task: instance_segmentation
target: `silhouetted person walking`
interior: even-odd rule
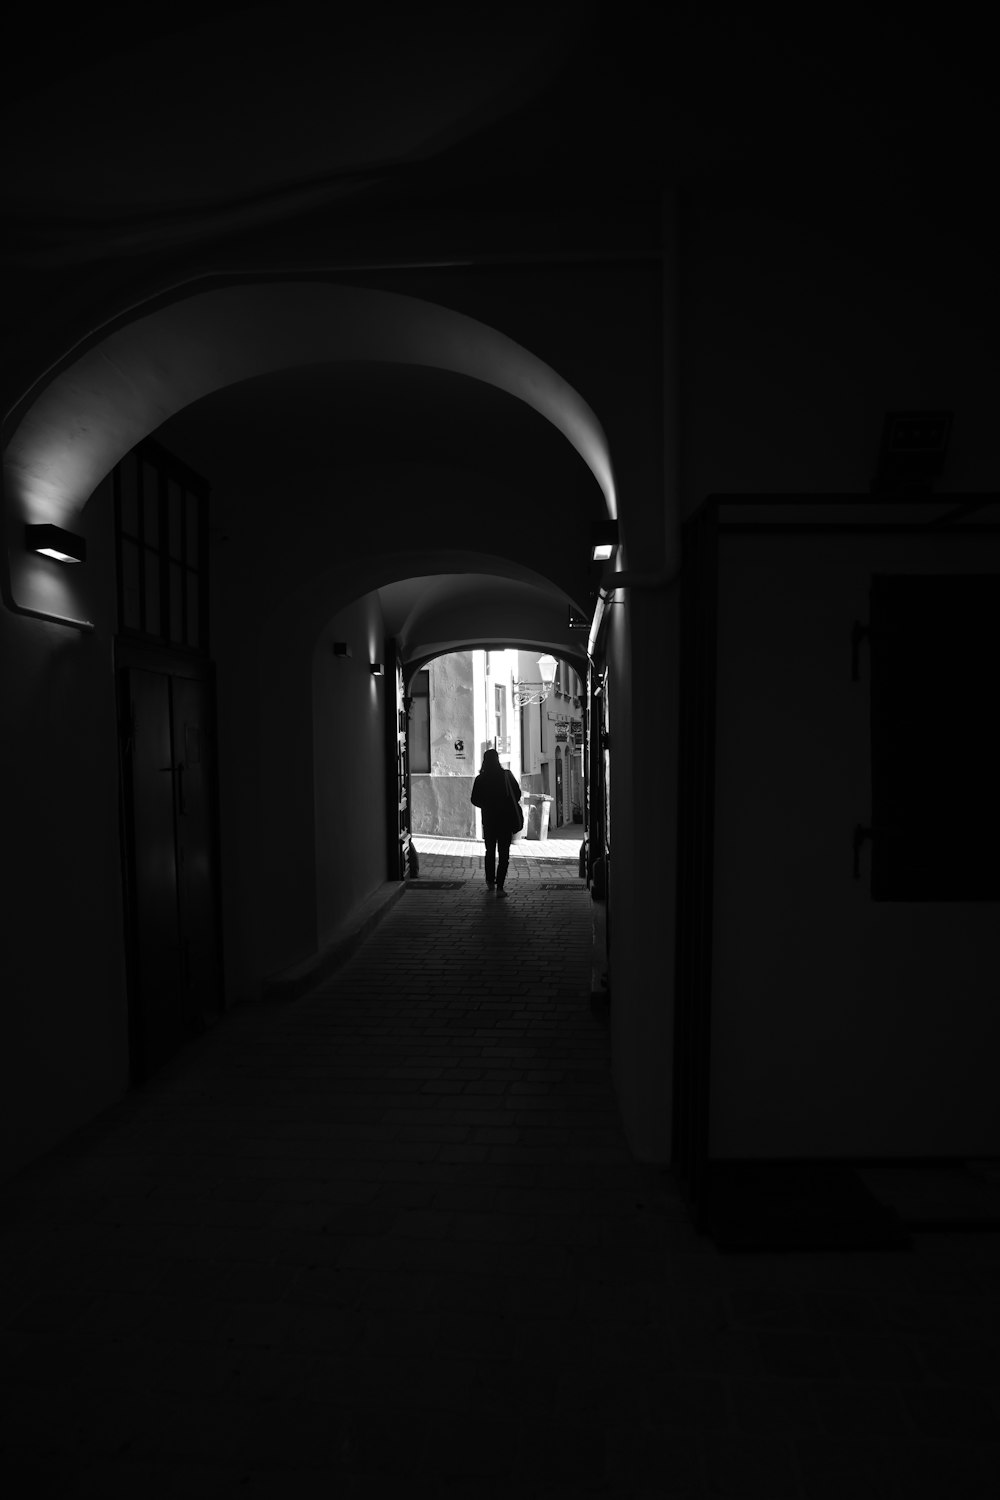
[[[505,897],[504,883],[508,868],[512,834],[523,826],[523,814],[520,807],[521,789],[517,779],[501,765],[496,749],[489,749],[485,752],[479,775],[475,778],[470,799],[473,804],[481,809],[484,839],[486,848],[485,863],[486,885],[489,890],[496,889],[497,898]]]

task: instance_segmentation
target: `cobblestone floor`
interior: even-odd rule
[[[0,1487],[15,1500],[269,1496],[284,1500],[461,1497],[465,1500],[575,1500],[595,1494],[630,1500],[731,1497],[735,1500],[993,1500],[1000,1467],[1000,1236],[920,1236],[912,1253],[722,1256],[691,1229],[669,1175],[630,1159],[609,1083],[607,1028],[589,999],[589,899],[580,882],[550,891],[528,877],[500,903],[475,878],[455,892],[412,887],[337,977],[298,1002],[236,1010],[153,1081],[0,1190]]]
[[[512,849],[505,886],[513,892],[521,884],[541,885],[553,882],[566,883],[584,890],[585,882],[579,877],[579,862],[576,854],[568,853],[561,858],[535,859],[515,856]],[[418,853],[419,867],[418,880],[436,879],[458,879],[485,884],[485,865],[481,844],[459,854]]]
[[[578,873],[582,830],[578,827],[559,829],[552,837],[542,841],[517,839],[510,846],[509,879],[548,880],[560,877],[552,872],[567,868],[575,877]],[[460,870],[470,877],[484,872],[484,846],[481,841],[451,839],[419,834],[412,839],[419,858],[421,874],[425,874],[425,864],[445,858],[453,870]]]

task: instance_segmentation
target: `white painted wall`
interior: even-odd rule
[[[607,920],[613,1076],[617,1100],[631,1149],[640,1160],[667,1162],[671,1147],[671,1086],[673,1058],[676,789],[676,679],[677,588],[625,590],[611,609],[605,656],[609,667],[611,820]]]
[[[313,754],[315,817],[314,846],[317,945],[321,951],[350,920],[352,914],[387,880],[386,779],[386,695],[393,691],[391,675],[376,679],[370,671],[370,660],[384,658],[384,626],[377,594],[368,594],[337,614],[322,631],[313,652]],[[333,656],[333,641],[347,641],[353,653],[342,660]]]

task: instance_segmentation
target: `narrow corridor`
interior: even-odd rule
[[[566,867],[515,885],[506,903],[432,856],[384,922],[337,976],[299,1002],[237,1009],[153,1081],[0,1190],[0,1482],[11,1497],[276,1497],[460,1497],[469,1500],[572,1500],[585,1495],[833,1500],[988,1495],[997,1471],[1000,1245],[996,1236],[923,1237],[912,1254],[723,1257],[693,1231],[667,1173],[633,1162],[623,1137],[610,1083],[608,1026],[590,997],[590,896]],[[459,889],[434,888],[452,872]]]

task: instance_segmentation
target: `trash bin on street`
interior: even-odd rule
[[[548,836],[550,810],[553,799],[551,795],[538,793],[526,793],[523,798],[525,809],[525,823],[524,836],[530,840],[545,840]]]

